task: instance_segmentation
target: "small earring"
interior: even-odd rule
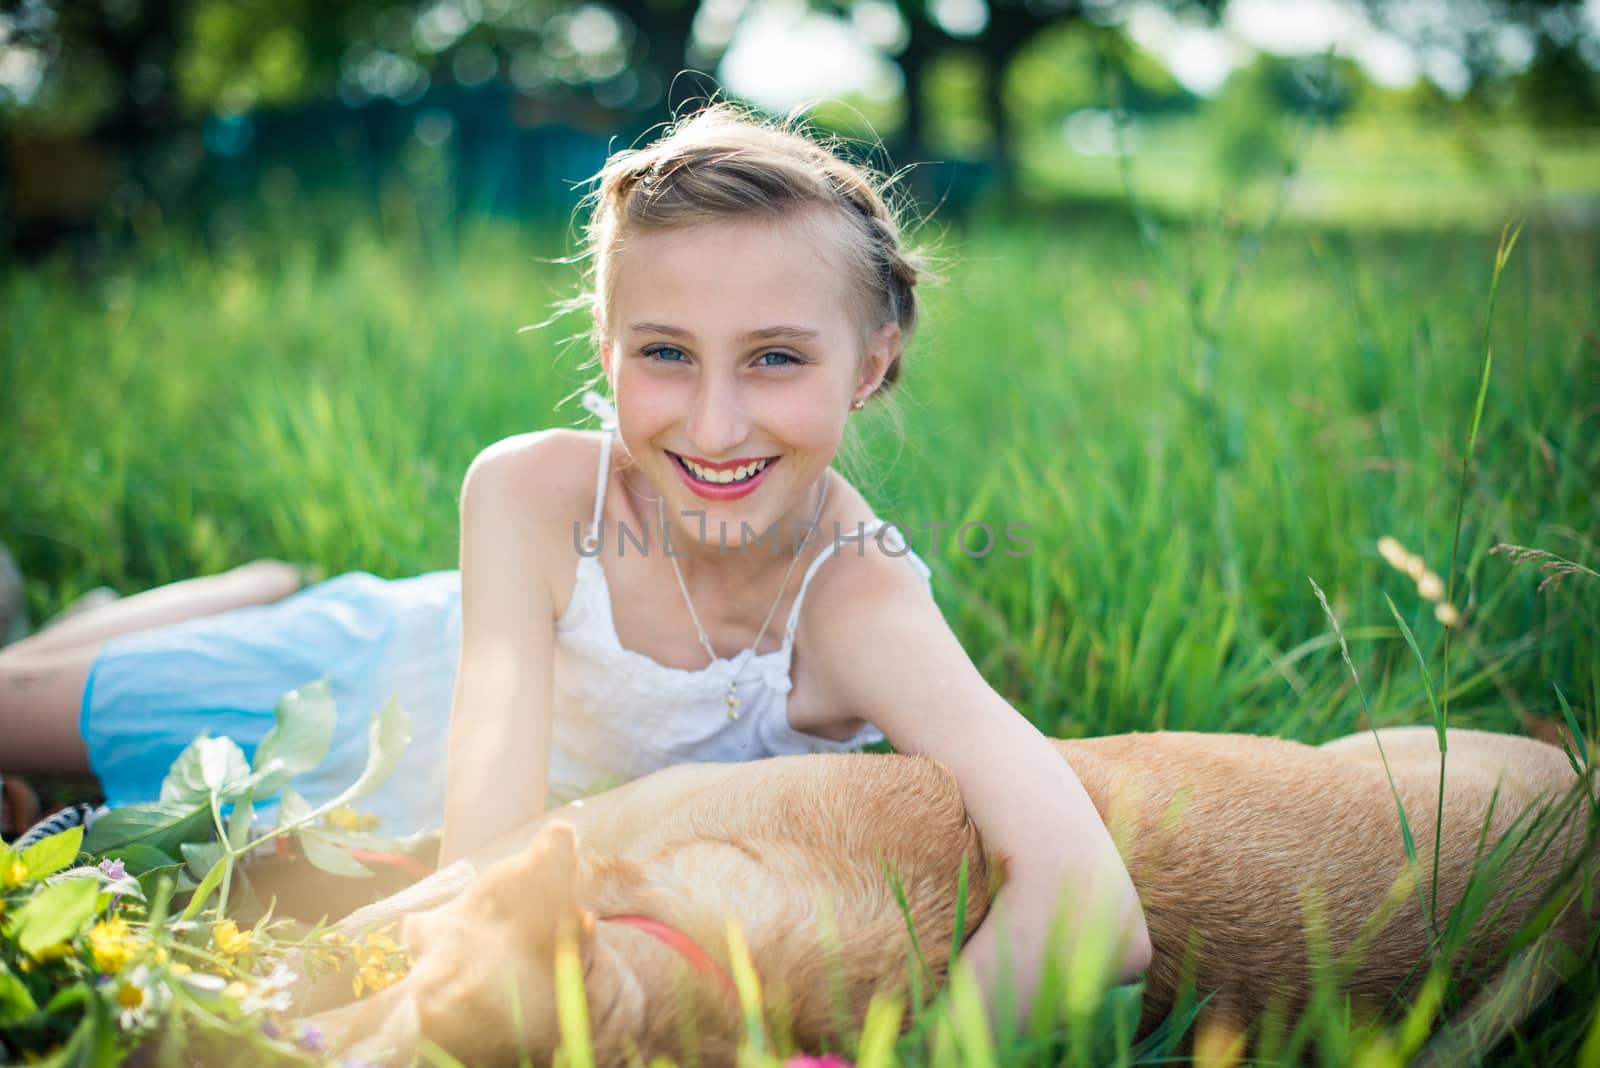
[[[859,399],[852,402],[851,406],[851,410],[858,411],[864,407],[864,400]]]

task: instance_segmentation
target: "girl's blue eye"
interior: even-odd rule
[[[768,357],[780,357],[785,362],[779,363],[762,363],[759,365],[770,367],[792,365],[800,362],[794,357],[787,353],[779,351],[771,351],[762,354],[757,361],[764,361]]]
[[[674,347],[666,345],[659,345],[648,348],[644,351],[646,356],[660,359],[664,362],[671,363],[683,362],[684,352]]]

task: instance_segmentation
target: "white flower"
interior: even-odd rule
[[[165,986],[151,981],[152,977],[148,966],[141,964],[128,973],[118,984],[114,1000],[118,1010],[119,1025],[124,1030],[132,1030],[144,1026],[153,1014],[159,1014],[166,1006],[170,995]]]
[[[269,975],[254,982],[247,993],[240,999],[240,1007],[246,1014],[269,1011],[282,1013],[291,1010],[293,1003],[291,988],[300,977],[280,961]]]

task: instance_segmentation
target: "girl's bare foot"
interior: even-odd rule
[[[37,795],[25,780],[11,775],[0,776],[0,837],[9,843],[24,833],[38,820],[40,813],[40,803]]]

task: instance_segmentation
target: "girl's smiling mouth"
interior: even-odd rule
[[[708,465],[668,451],[686,485],[699,496],[715,500],[729,500],[744,496],[764,480],[767,472],[778,463],[780,456],[738,461],[722,465]]]

